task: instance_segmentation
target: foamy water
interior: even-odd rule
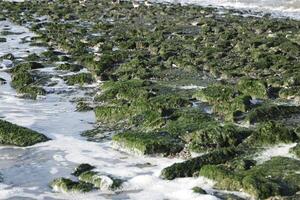
[[[296,19],[300,19],[300,1],[298,0],[151,0],[154,2],[167,2],[171,3],[190,4],[205,6],[223,7],[230,8],[248,10],[270,13],[272,13],[275,17],[279,17],[281,16],[286,17],[290,17]]]

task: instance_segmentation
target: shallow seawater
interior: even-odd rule
[[[90,142],[80,136],[80,132],[94,128],[95,117],[93,112],[76,112],[75,104],[71,103],[72,98],[83,96],[84,92],[94,86],[89,86],[84,90],[75,87],[69,88],[65,85],[63,80],[56,76],[59,82],[57,86],[45,88],[52,91],[65,90],[69,92],[54,92],[36,100],[23,99],[17,96],[16,92],[9,84],[11,79],[8,73],[0,70],[0,77],[6,79],[8,84],[0,85],[0,118],[36,130],[50,137],[51,141],[24,148],[5,146],[0,146],[0,171],[3,175],[4,182],[0,184],[0,199],[124,199],[149,199],[153,200],[170,199],[218,199],[212,195],[201,195],[193,193],[191,189],[196,186],[202,187],[212,194],[212,187],[214,183],[204,178],[185,178],[172,181],[166,181],[159,178],[160,172],[163,168],[181,160],[177,159],[146,157],[131,155],[114,149],[110,141],[100,143]],[[96,166],[99,171],[112,174],[125,180],[122,189],[116,193],[99,191],[83,194],[66,194],[53,192],[48,185],[53,179],[61,176],[68,177],[74,168],[81,163],[89,163]],[[17,26],[7,21],[1,23],[0,30],[9,29],[19,33],[16,37],[8,36],[6,38],[14,38],[1,45],[0,54],[12,53],[19,57],[23,57],[32,52],[39,53],[46,49],[33,47],[26,44],[20,44],[22,38],[34,36],[26,28]],[[56,73],[54,67],[42,69],[43,72]]]

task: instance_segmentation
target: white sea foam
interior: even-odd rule
[[[152,2],[164,2],[173,3],[188,4],[192,4],[204,6],[208,6],[221,7],[238,9],[247,10],[257,11],[260,12],[271,13],[276,17],[290,17],[296,19],[300,19],[300,1],[298,0],[243,0],[152,0]]]
[[[296,143],[292,143],[290,144],[281,144],[268,148],[259,154],[259,155],[254,159],[258,161],[258,163],[262,163],[266,161],[272,159],[270,158],[278,156],[294,158],[296,157],[288,151],[295,146],[296,146]]]

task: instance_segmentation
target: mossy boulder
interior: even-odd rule
[[[83,193],[92,191],[94,189],[93,184],[88,183],[84,182],[80,182],[74,181],[70,179],[66,178],[56,178],[58,179],[54,179],[50,184],[50,187],[55,191],[66,192],[66,193],[70,192],[74,192]]]
[[[13,74],[14,73],[21,71],[26,71],[31,70],[44,68],[44,65],[38,62],[23,62],[15,66],[12,70]]]
[[[13,145],[22,147],[34,145],[34,144],[47,141],[49,140],[49,138],[42,134],[32,130],[11,123],[3,120],[0,120],[0,144],[5,145]]]
[[[34,81],[34,77],[27,71],[21,71],[23,70],[19,71],[15,73],[13,73],[12,77],[12,81],[11,83],[12,87],[17,88],[15,89],[19,89],[33,83]]]
[[[68,85],[74,85],[79,84],[77,85],[91,84],[94,80],[92,76],[92,74],[88,73],[78,73],[80,74],[68,75],[70,76],[65,76],[64,79]]]
[[[173,115],[175,119],[167,121],[166,125],[164,128],[165,130],[173,135],[179,136],[180,137],[184,135],[188,135],[200,129],[204,128],[208,126],[213,126],[213,125],[217,126],[218,123],[210,116],[207,114],[203,113],[200,109],[196,108],[186,108],[188,109],[183,109],[175,112]],[[182,138],[186,141],[188,141],[190,137],[186,139]]]
[[[299,139],[297,135],[294,130],[287,127],[284,124],[273,121],[269,121],[269,122],[262,123],[258,125],[258,129],[257,130],[252,136],[250,139],[253,144],[256,145],[266,145],[264,144],[271,145],[283,143],[291,143],[296,141]]]
[[[86,171],[79,175],[79,177],[78,177],[80,181],[91,184],[96,188],[100,189],[101,190],[115,190],[121,187],[122,181],[122,180],[115,178],[109,175],[104,175],[97,172],[91,171]]]
[[[37,86],[33,86],[30,85],[23,87],[17,89],[17,92],[23,94],[23,97],[32,99],[36,99],[38,95],[46,95],[46,91],[41,87]]]
[[[268,94],[267,85],[264,81],[256,79],[246,78],[241,78],[237,84],[237,89],[241,92],[246,95],[248,95],[254,98],[262,99],[266,99],[268,98]]]
[[[254,123],[280,119],[287,118],[291,117],[296,114],[300,114],[300,107],[295,106],[277,105],[264,104],[260,106],[251,110],[247,115],[245,121],[251,124],[253,124]]]
[[[201,156],[190,159],[181,163],[176,163],[168,167],[163,169],[161,173],[161,177],[164,179],[170,180],[181,177],[191,177],[201,169],[204,165],[213,164],[219,164],[224,163],[234,158],[238,153],[238,151],[232,148],[223,148],[221,149],[215,150]]]
[[[240,114],[247,111],[251,108],[251,96],[242,94],[242,93],[238,91],[235,87],[231,85],[219,84],[215,84],[213,85],[209,85],[208,87],[201,90],[195,93],[194,96],[197,99],[204,102],[207,102],[213,106],[213,111],[217,113],[223,117],[226,121],[233,121],[237,120]]]
[[[261,164],[255,166],[248,170],[242,170],[234,172],[230,170],[224,165],[208,165],[201,167],[199,175],[215,180],[217,182],[215,187],[219,189],[230,190],[243,191],[252,195],[258,199],[265,199],[274,196],[287,196],[294,195],[299,190],[300,184],[300,176],[297,172],[300,168],[300,161],[294,159],[283,157],[273,157],[272,159]]]
[[[195,92],[194,97],[201,101],[210,103],[211,104],[221,103],[224,102],[228,102],[234,99],[236,92],[236,91],[233,86],[228,85],[218,84],[213,84],[215,85],[211,85],[206,88],[202,89],[196,93]]]
[[[180,139],[165,132],[153,133],[128,132],[124,132],[126,133],[120,133],[113,136],[113,141],[119,146],[129,151],[144,155],[150,155],[157,154],[168,155],[177,153],[182,150],[184,146],[182,141]]]
[[[185,138],[189,138],[188,144],[190,149],[197,152],[204,152],[220,148],[227,147],[237,146],[239,144],[253,132],[240,128],[239,128],[231,124],[225,124],[224,126],[213,124],[208,124],[205,127],[193,132],[185,137]]]

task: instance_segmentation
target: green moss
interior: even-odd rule
[[[89,73],[80,73],[78,74],[72,75],[64,77],[65,80],[68,85],[73,85],[80,84],[78,85],[91,84],[93,82],[93,78],[91,74]]]
[[[248,95],[254,98],[267,99],[268,97],[267,87],[266,83],[261,80],[247,78],[243,78],[238,82],[237,87],[237,89],[241,92],[246,95]]]
[[[126,132],[124,133],[120,133],[116,135],[113,136],[113,141],[123,148],[127,149],[130,151],[145,155],[158,154],[168,155],[177,153],[183,149],[183,143],[178,138],[174,137],[167,133],[146,133],[130,132]]]
[[[50,184],[50,187],[57,191],[57,190],[65,192],[89,192],[93,190],[93,185],[88,183],[82,182],[78,182],[70,180],[72,179],[62,178],[56,178],[58,179],[54,179]]]
[[[162,178],[170,180],[181,177],[190,177],[194,175],[194,173],[198,172],[204,165],[213,164],[218,164],[225,163],[225,162],[234,158],[238,152],[234,149],[230,148],[222,148],[224,149],[219,149],[203,155],[201,156],[190,159],[181,163],[176,163],[162,170],[161,175]]]
[[[242,113],[248,111],[251,107],[251,101],[250,103],[251,97],[249,96],[238,96],[233,99],[233,100],[228,102],[216,103],[213,107],[214,112],[215,112],[223,116],[226,121],[234,121],[238,120],[241,114]]]
[[[172,116],[176,119],[170,120],[168,121],[164,129],[170,133],[174,135],[180,136],[183,135],[188,134],[205,127],[209,124],[213,127],[213,124],[217,126],[217,122],[212,119],[209,115],[204,113],[199,109],[191,108],[187,108],[189,109],[184,109],[177,111]]]
[[[275,105],[268,105],[264,104],[264,105],[257,107],[252,110],[247,114],[246,121],[250,123],[251,124],[258,122],[268,121],[269,120],[273,120],[291,117],[292,115],[300,113],[300,107],[295,106]]]
[[[5,145],[12,145],[24,147],[25,146],[30,146],[40,142],[44,142],[50,140],[46,136],[42,134],[32,130],[10,123],[6,121],[0,120],[0,144]]]
[[[97,172],[91,171],[87,171],[79,175],[79,180],[83,182],[92,184],[95,188],[98,188],[102,190],[115,190],[121,187],[122,181],[123,180],[118,179],[108,175],[103,175]]]
[[[297,135],[293,130],[286,127],[283,124],[272,121],[271,121],[260,124],[259,123],[258,129],[252,136],[251,141],[252,139],[253,144],[258,145],[265,144],[269,144],[273,145],[274,144],[285,143],[289,143],[294,142],[298,140],[298,136]]]
[[[241,190],[246,192],[252,195],[256,198],[263,199],[273,196],[278,196],[276,195],[284,196],[293,195],[299,190],[300,184],[300,175],[296,173],[299,169],[299,161],[290,158],[280,157],[275,157],[270,160],[262,164],[255,166],[248,170],[244,170],[233,172],[228,169],[222,165],[207,165],[201,168],[199,175],[204,176],[213,180],[217,181],[216,187],[220,189],[231,190]]]
[[[106,101],[116,99],[131,101],[137,99],[142,98],[146,98],[149,96],[147,91],[145,87],[151,85],[151,83],[152,82],[133,79],[133,80],[121,81],[117,81],[117,82],[113,81],[109,81],[105,82],[101,88],[103,91],[101,95],[97,97],[96,98],[97,101]]]
[[[231,86],[227,85],[215,84],[216,85],[211,85],[197,92],[194,96],[196,98],[201,101],[210,103],[211,104],[219,103],[223,102],[227,102],[233,100],[235,92],[235,89]]]
[[[22,95],[27,98],[34,99],[36,99],[38,95],[45,95],[46,93],[46,92],[42,87],[34,86],[29,86],[31,85],[23,87],[17,89],[17,92],[25,95]]]
[[[83,66],[77,64],[67,63],[62,63],[64,64],[60,64],[57,68],[59,70],[65,70],[73,72],[79,72],[82,68],[83,70]]]
[[[251,131],[244,130],[233,125],[229,124],[227,124],[223,126],[212,124],[206,124],[208,125],[203,128],[198,130],[189,135],[190,140],[189,142],[189,146],[193,151],[200,152],[213,150],[219,148],[236,146],[239,144],[246,138],[251,134]]]
[[[132,111],[128,107],[124,105],[125,106],[99,106],[94,109],[95,114],[98,121],[103,122],[107,122],[111,123],[126,119],[132,115]]]
[[[42,63],[36,62],[25,62],[21,63],[15,66],[12,70],[13,73],[16,73],[21,71],[25,71],[37,69],[44,68],[44,65],[40,64]]]
[[[21,70],[17,72],[12,75],[12,81],[11,83],[12,87],[16,88],[16,89],[24,87],[30,85],[28,84],[32,84],[34,82],[34,78],[29,72]]]
[[[227,121],[234,121],[239,117],[240,113],[245,112],[249,110],[251,106],[251,96],[240,95],[240,94],[237,89],[236,89],[232,86],[228,85],[224,85],[216,84],[215,85],[211,85],[206,88],[199,91],[193,96],[200,101],[207,102],[213,106],[213,110],[220,115]]]

